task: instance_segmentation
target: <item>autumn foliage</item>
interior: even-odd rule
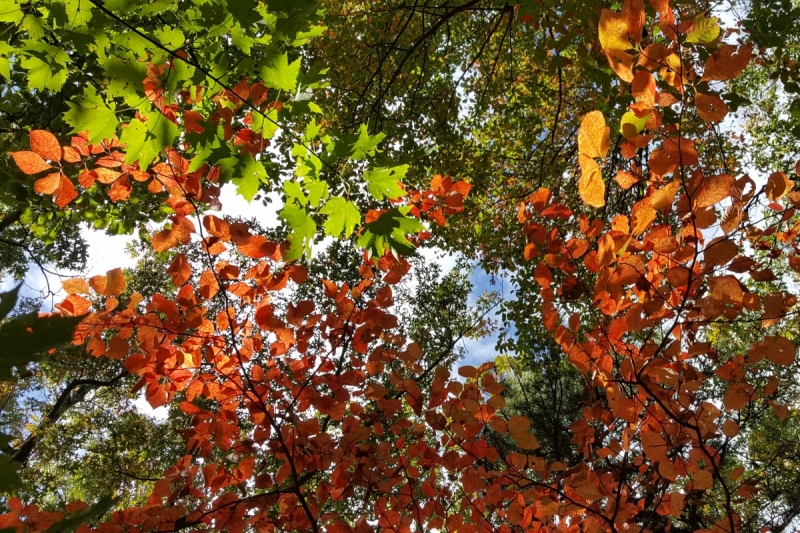
[[[739,532],[746,500],[759,491],[758,480],[721,467],[718,448],[738,435],[737,413],[748,405],[763,405],[785,420],[790,408],[775,400],[779,369],[796,365],[796,344],[774,325],[795,310],[797,295],[770,286],[779,263],[799,272],[797,209],[800,199],[784,169],[776,169],[765,181],[732,171],[730,163],[701,149],[708,131],[701,125],[721,122],[729,111],[710,84],[738,77],[755,55],[751,46],[722,43],[702,15],[684,20],[667,0],[650,0],[665,42],[643,44],[642,29],[649,21],[642,1],[626,0],[618,12],[603,8],[598,40],[611,68],[634,97],[616,135],[599,109],[581,118],[572,176],[578,195],[555,195],[543,186],[515,206],[525,246],[521,251],[539,288],[539,320],[585,380],[586,408],[570,429],[582,462],[573,466],[544,459],[526,416],[501,417],[505,391],[494,365],[425,368],[421,346],[397,333],[392,287],[409,271],[410,263],[390,250],[377,258],[365,252],[359,278],[347,285],[325,281],[323,299],[294,301],[298,286],[309,283],[306,267],[286,255],[290,247],[206,211],[219,201],[219,169],[205,164],[193,170],[181,151],[168,147],[149,169],[140,168],[118,138],[90,144],[88,135],[77,135],[64,147],[50,132],[31,131],[31,150],[10,153],[21,172],[35,177],[35,190],[64,208],[98,182],[113,202],[127,202],[134,187],[161,196],[174,214],[150,240],[154,251],[175,253],[167,272],[178,290],[176,299],[129,294],[121,271],[63,282],[67,296],[55,307],[65,316],[86,315],[73,338],[93,356],[121,360],[153,408],[176,403],[189,424],[181,431],[187,453],[157,481],[145,506],[114,511],[106,521],[77,530],[102,532],[195,530],[281,532],[456,531],[460,532],[649,531],[693,506],[713,505],[721,517],[701,532]],[[165,119],[191,132],[211,123],[227,131],[227,139],[256,155],[270,142],[262,136],[232,119],[246,101],[265,110],[265,87],[245,81],[219,98],[215,116],[205,117],[162,99],[159,67],[151,66],[145,84],[147,95]],[[364,225],[401,206],[417,219],[442,225],[461,213],[472,189],[468,179],[434,176],[427,190],[388,197],[389,205],[366,212]],[[716,327],[739,323],[751,325],[757,338],[735,357],[721,362],[709,335]],[[0,526],[40,532],[64,517],[12,500]],[[691,114],[702,127],[664,125],[663,113]],[[192,247],[202,251],[203,268],[195,268],[186,255]],[[503,435],[516,446],[510,451],[497,446],[489,435]],[[427,228],[407,237],[416,245],[428,238]],[[721,402],[711,400],[710,387],[721,387]],[[84,504],[72,503],[66,516]]]

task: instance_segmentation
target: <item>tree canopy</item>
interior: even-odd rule
[[[382,532],[680,532],[715,533],[786,531],[800,527],[800,368],[797,362],[800,201],[800,4],[793,0],[710,3],[693,0],[413,0],[7,0],[0,9],[0,274],[14,289],[0,295],[0,530],[4,533],[192,531],[349,533]],[[139,236],[128,248],[133,260],[103,273],[87,272],[91,231]],[[277,216],[272,228],[243,213],[223,214],[222,188],[232,188],[258,212]],[[465,339],[489,339],[497,331],[496,356],[465,365]],[[511,289],[474,295],[473,268],[507,281]],[[17,284],[35,270],[49,283],[44,301]],[[446,272],[424,248],[451,253],[457,266]]]

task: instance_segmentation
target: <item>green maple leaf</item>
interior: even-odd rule
[[[291,63],[288,62],[288,53],[284,54],[273,59],[270,66],[266,66],[261,69],[260,74],[264,82],[267,86],[289,92],[293,91],[297,85],[297,80],[300,70],[300,58]]]
[[[366,125],[362,124],[359,130],[359,134],[352,142],[349,147],[349,152],[354,159],[365,159],[369,156],[374,156],[378,145],[385,137],[385,133],[379,133],[375,135],[369,135]]]
[[[7,22],[13,24],[18,24],[23,20],[25,13],[22,9],[18,1],[19,0],[8,0],[4,2],[3,7],[0,11],[0,22]]]
[[[239,156],[239,163],[234,173],[233,182],[237,188],[237,192],[248,201],[252,201],[253,198],[258,191],[261,183],[266,181],[267,175],[266,170],[261,162],[255,160],[250,154],[243,154]]]
[[[58,92],[66,81],[68,71],[66,66],[69,61],[69,57],[67,53],[59,48],[45,43],[28,41],[24,49],[24,53],[21,57],[20,65],[28,71],[28,88],[40,91],[48,90],[54,92]]]
[[[414,252],[415,246],[407,239],[406,235],[415,234],[425,229],[419,220],[406,216],[411,207],[398,208],[395,207],[381,214],[378,219],[363,226],[363,231],[358,240],[358,246],[366,248],[373,257],[381,257],[388,250],[401,255],[409,255]]]
[[[172,144],[179,134],[179,127],[158,112],[145,113],[147,119],[145,123],[136,118],[124,129],[120,141],[126,145],[126,164],[138,163],[141,169],[146,169],[166,148]]]
[[[11,65],[14,54],[14,48],[6,42],[0,42],[0,75],[9,80],[11,76]]]
[[[371,195],[377,200],[382,200],[386,198],[394,200],[407,194],[398,183],[406,174],[408,169],[408,165],[401,165],[390,168],[379,168],[364,172],[364,177],[367,182],[367,188]]]
[[[279,214],[292,230],[288,237],[291,246],[284,256],[284,260],[291,261],[299,258],[305,253],[310,253],[310,245],[317,232],[317,228],[316,224],[306,209],[294,202],[286,204]]]
[[[96,89],[90,85],[85,88],[82,96],[77,98],[68,104],[70,108],[64,115],[64,119],[72,128],[72,133],[79,133],[85,131],[89,132],[89,143],[95,144],[105,139],[111,138],[116,132],[118,124],[115,111],[116,107],[112,101],[108,106],[103,98],[97,94]]]
[[[243,26],[247,27],[251,25],[254,20],[259,20],[259,15],[256,10],[257,2],[254,0],[227,0],[226,5],[227,11]]]
[[[327,201],[319,211],[322,214],[329,215],[324,225],[326,231],[326,235],[337,238],[340,236],[347,238],[351,235],[354,229],[361,221],[361,216],[357,207],[351,202],[341,197],[334,197]]]

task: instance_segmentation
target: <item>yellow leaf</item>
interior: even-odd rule
[[[627,18],[623,15],[604,8],[602,11],[599,23],[599,37],[600,43],[604,51],[608,52],[612,50],[623,51],[634,48],[629,39],[629,24]]]
[[[605,158],[607,154],[609,146],[610,128],[605,125],[605,120],[601,111],[592,111],[586,115],[582,121],[578,134],[578,145],[580,153],[592,158]]]
[[[598,208],[605,205],[605,185],[603,181],[600,168],[594,159],[583,154],[579,154],[579,164],[581,168],[581,176],[579,182],[579,193],[581,198],[587,205]]]

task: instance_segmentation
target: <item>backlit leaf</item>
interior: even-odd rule
[[[29,175],[35,174],[54,168],[46,162],[40,155],[30,151],[20,151],[18,152],[9,152],[17,166],[19,167],[21,171]]]
[[[579,159],[581,174],[578,185],[579,193],[581,198],[587,205],[598,208],[605,205],[605,186],[600,168],[596,162],[590,157],[580,154]]]
[[[56,137],[51,133],[45,130],[33,130],[30,134],[31,149],[45,159],[53,161],[60,161],[61,157],[61,147]]]
[[[592,111],[583,118],[578,134],[578,142],[579,152],[591,158],[605,158],[607,154],[609,146],[609,142],[610,128],[605,125],[605,120],[601,111]]]
[[[733,78],[739,75],[745,68],[749,62],[752,56],[752,50],[750,46],[738,46],[725,44],[713,53],[705,63],[705,67],[701,81],[725,81]]]

